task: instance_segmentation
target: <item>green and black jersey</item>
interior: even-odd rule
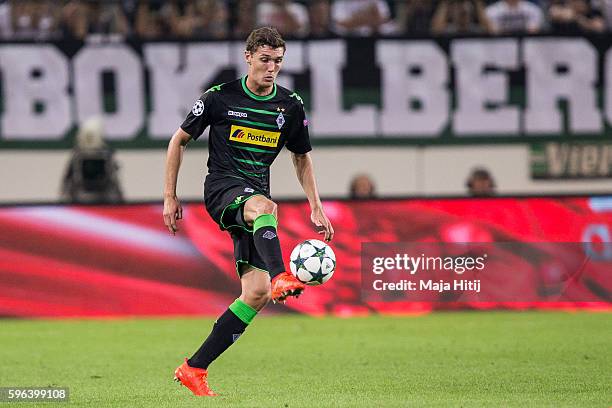
[[[210,126],[209,141],[208,177],[215,180],[230,177],[240,178],[247,181],[257,189],[270,195],[270,166],[284,146],[294,153],[303,154],[311,150],[307,123],[301,98],[295,93],[275,84],[271,93],[266,96],[255,95],[246,87],[246,77],[234,81],[212,87],[197,100],[181,127],[186,132],[194,139],[198,138],[208,126]]]

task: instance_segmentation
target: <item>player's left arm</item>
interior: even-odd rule
[[[311,209],[311,220],[320,231],[318,232],[325,235],[325,241],[332,241],[334,234],[334,230],[332,225],[325,213],[319,196],[314,171],[313,163],[309,152],[301,154],[292,152],[292,159],[297,177],[308,199]]]

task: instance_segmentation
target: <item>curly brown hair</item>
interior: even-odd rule
[[[285,42],[279,32],[275,28],[271,27],[262,27],[256,29],[251,32],[246,41],[246,50],[252,53],[254,53],[259,47],[267,45],[274,49],[277,48],[282,47],[284,52],[286,48]]]

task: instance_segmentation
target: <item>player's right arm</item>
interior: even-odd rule
[[[200,96],[194,104],[192,109],[188,114],[185,120],[173,135],[169,143],[166,160],[165,171],[164,194],[164,210],[163,212],[164,222],[169,231],[174,235],[177,230],[177,220],[182,219],[182,208],[176,194],[176,189],[178,174],[182,159],[182,155],[186,145],[191,140],[196,140],[204,131],[210,123],[212,98],[210,90]]]
[[[182,209],[176,193],[176,189],[178,174],[182,159],[182,156],[186,145],[191,140],[191,136],[179,127],[170,140],[168,147],[165,166],[164,201],[164,207],[163,214],[164,222],[169,231],[173,234],[178,230],[176,221],[182,219]]]

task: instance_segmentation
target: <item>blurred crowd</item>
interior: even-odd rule
[[[201,39],[244,39],[253,28],[265,25],[275,26],[285,36],[291,38],[341,36],[401,35],[414,36],[487,34],[522,34],[543,32],[562,33],[599,33],[612,30],[612,0],[301,0],[270,0],[266,1],[244,0],[0,0],[0,38],[17,40],[80,39],[96,34],[148,39],[172,38]]]

